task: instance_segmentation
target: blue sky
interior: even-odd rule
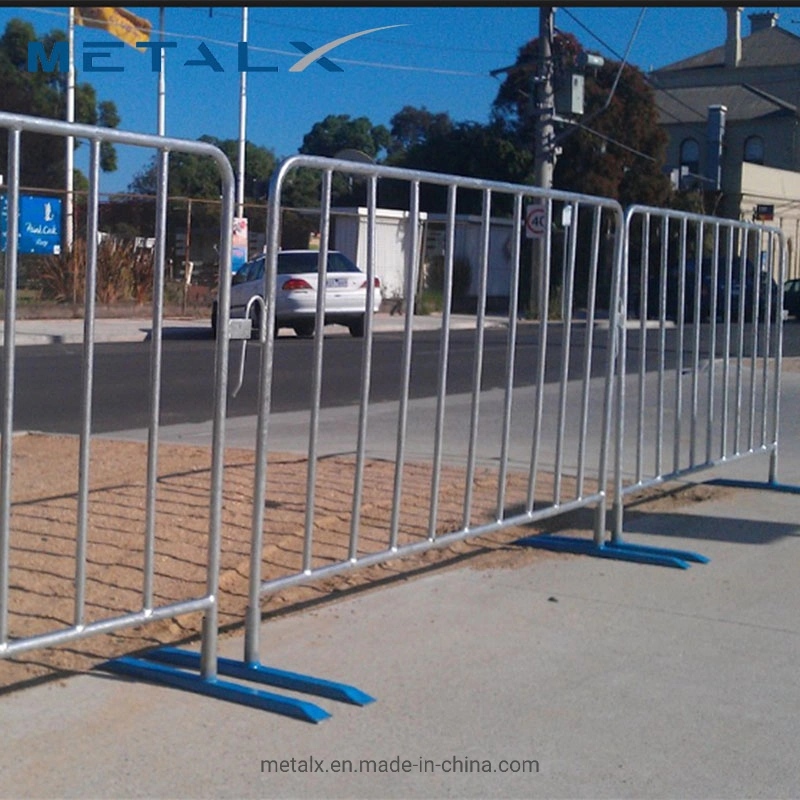
[[[490,70],[513,64],[519,47],[538,33],[538,7],[254,7],[249,10],[250,62],[258,66],[278,66],[278,72],[248,73],[247,139],[285,156],[295,153],[313,124],[334,113],[368,117],[374,124],[389,125],[390,118],[406,104],[449,113],[454,120],[486,122],[502,78],[490,77]],[[205,133],[225,139],[238,137],[239,74],[237,70],[236,44],[241,38],[241,8],[231,7],[185,7],[167,6],[165,13],[165,38],[179,46],[167,52],[166,134],[194,139]],[[719,7],[647,7],[643,15],[639,7],[566,6],[555,11],[556,28],[575,34],[585,48],[616,59],[630,47],[629,60],[646,72],[724,43],[726,28],[725,12]],[[115,100],[124,129],[156,133],[157,75],[150,70],[150,56],[127,47],[113,53],[112,65],[124,67],[124,72],[78,74],[95,86],[99,98]],[[328,55],[344,71],[328,72],[315,63],[299,74],[288,70],[303,54],[289,43],[302,40],[314,48],[357,31],[391,25],[404,26],[363,36],[339,46]],[[4,7],[0,9],[0,30],[15,15],[33,23],[38,34],[66,26],[67,7]],[[119,147],[119,171],[102,177],[102,191],[123,191],[133,175],[150,157],[140,149]],[[744,8],[742,34],[749,34],[748,12],[771,10],[780,12],[779,25],[800,34],[800,8]],[[199,43],[204,41],[225,70],[217,74],[209,68],[183,66],[186,60],[200,58]],[[76,50],[79,68],[85,41],[113,40],[105,32],[77,27]],[[132,11],[158,25],[158,7],[127,6]],[[76,166],[83,168],[81,150],[76,157]]]

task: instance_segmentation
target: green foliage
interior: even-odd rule
[[[390,160],[393,165],[429,171],[518,183],[530,182],[533,163],[532,154],[509,138],[498,124],[484,125],[474,122],[466,122],[447,124],[440,114],[438,120],[432,120],[427,133],[421,127],[413,136],[413,145],[395,148]],[[420,194],[422,211],[445,212],[447,204],[447,188],[423,183]],[[482,199],[479,192],[463,192],[459,193],[457,212],[462,213],[480,213]],[[387,205],[404,206],[407,192],[392,198],[392,190],[389,186],[382,202]],[[504,208],[497,202],[493,207],[493,214],[508,213],[511,206]],[[511,198],[501,198],[509,204]],[[407,106],[405,119],[409,118]]]
[[[43,71],[27,72],[27,52],[29,43],[39,40],[43,42],[46,52],[51,52],[53,44],[66,38],[62,31],[54,30],[42,37],[37,37],[34,27],[29,23],[15,18],[8,22],[0,41],[0,110],[29,115],[64,120],[66,115],[66,74],[54,71],[49,73]],[[65,144],[60,137],[26,134],[21,161],[21,181],[23,185],[45,188],[60,188],[64,186]],[[78,122],[101,125],[107,127],[118,127],[120,120],[115,104],[111,101],[98,102],[94,88],[88,83],[75,84],[75,117]],[[113,145],[105,143],[101,147],[101,169],[112,172],[117,167],[116,156]],[[7,142],[4,136],[0,142],[0,163],[7,163]]]
[[[582,129],[572,128],[561,142],[562,152],[558,158],[554,172],[554,188],[614,198],[625,204],[638,203],[662,205],[670,200],[671,186],[663,172],[666,156],[667,136],[659,125],[653,92],[639,68],[626,65],[623,69],[613,97],[608,100],[619,70],[620,62],[608,61],[599,70],[586,72],[584,122],[600,136]],[[537,70],[538,39],[533,39],[520,48],[515,67],[510,69],[493,104],[493,119],[516,141],[530,148],[535,139],[535,120],[531,110],[532,79]],[[576,38],[570,34],[557,34],[553,39],[554,82],[569,75],[582,49]]]
[[[458,301],[464,298],[469,291],[471,280],[471,264],[466,258],[455,258],[453,262],[452,283],[452,293],[453,301]],[[444,256],[435,256],[428,264],[426,272],[426,289],[434,296],[444,296],[446,273]]]
[[[390,145],[390,133],[383,125],[374,126],[367,117],[351,119],[349,115],[341,115],[329,115],[322,121],[314,124],[311,130],[304,136],[303,143],[299,150],[302,154],[332,157],[343,150],[352,149],[363,152],[372,159],[376,159],[381,151],[385,150]]]
[[[443,138],[452,131],[453,123],[447,112],[432,113],[423,106],[419,108],[407,105],[391,118],[391,138],[387,162],[392,163],[413,147],[425,144],[429,138]]]
[[[218,168],[211,158],[192,154],[172,152],[169,159],[169,195],[174,196],[213,199],[219,199],[221,188]],[[252,201],[263,199],[268,181],[276,166],[277,161],[273,151],[247,141],[245,145],[245,166],[244,189],[245,198]],[[135,176],[129,186],[129,191],[139,194],[155,195],[157,187],[157,164],[158,156],[154,155],[147,166]],[[209,135],[203,135],[200,140],[219,147],[233,164],[237,164],[238,152],[238,139],[221,140]]]

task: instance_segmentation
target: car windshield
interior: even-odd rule
[[[277,272],[281,275],[301,273],[316,273],[318,269],[318,253],[313,251],[305,252],[281,252],[278,256]],[[339,252],[328,252],[328,272],[338,273],[347,272],[362,272],[347,256]]]

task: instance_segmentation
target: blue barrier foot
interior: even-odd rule
[[[723,486],[737,488],[752,489],[756,489],[793,494],[800,494],[800,486],[791,485],[768,481],[763,482],[733,479],[715,479],[704,482],[708,485]]]
[[[216,679],[207,680],[197,674],[150,662],[144,658],[120,657],[101,665],[103,670],[156,683],[164,684],[188,691],[276,713],[309,722],[317,723],[331,716],[326,710],[312,703]]]
[[[252,664],[225,658],[217,658],[217,670],[219,674],[287,689],[361,706],[374,702],[374,698],[352,686],[323,679],[268,667],[258,663]],[[148,659],[188,669],[200,670],[200,654],[172,647],[161,647],[147,654]]]
[[[568,552],[596,557],[684,569],[691,567],[689,562],[706,563],[710,560],[699,553],[620,542],[603,544],[598,546],[593,540],[547,535],[538,535],[517,540],[514,544],[541,548],[561,552]]]

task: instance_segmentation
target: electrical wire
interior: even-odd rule
[[[485,73],[430,67],[424,67],[340,58],[330,58],[334,62],[354,66],[361,66],[398,71],[417,72],[440,75],[451,77],[463,77],[487,79],[489,77]],[[239,42],[235,42],[192,34],[185,34],[164,30],[164,36],[176,39],[199,41],[216,45],[221,47],[238,48]],[[298,51],[289,51],[255,45],[248,41],[248,51],[298,58]],[[67,18],[69,14],[35,7],[25,7],[25,10],[33,11],[63,18]],[[103,24],[99,22],[98,27]]]

